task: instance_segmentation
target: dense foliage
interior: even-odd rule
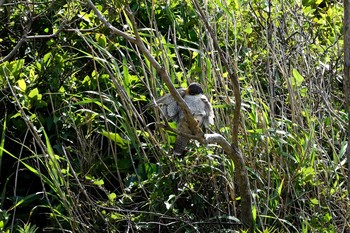
[[[157,111],[141,109],[150,101],[168,91],[148,61],[134,44],[110,32],[84,1],[34,1],[5,2],[0,7],[0,59],[0,184],[2,196],[0,206],[0,232],[68,231],[73,232],[230,232],[247,230],[240,222],[240,198],[235,181],[235,164],[227,158],[220,146],[191,143],[184,157],[173,157],[170,152],[176,136],[165,129]],[[345,151],[347,144],[345,126],[348,122],[342,89],[343,60],[342,55],[342,2],[334,0],[276,1],[237,0],[200,2],[201,7],[214,31],[220,46],[237,64],[243,103],[241,112],[240,147],[245,158],[255,203],[253,211],[258,232],[342,232],[350,227],[350,204],[346,187]],[[192,1],[133,0],[128,3],[137,21],[138,32],[153,56],[168,71],[175,87],[185,86],[192,81],[201,82],[215,109],[215,126],[211,129],[229,139],[235,100],[232,96],[232,85],[212,40]],[[111,25],[133,36],[132,26],[123,1],[109,1],[99,0],[94,3]]]

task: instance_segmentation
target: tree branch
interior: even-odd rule
[[[28,36],[26,31],[20,40],[12,50],[11,52],[4,57],[0,59],[0,63],[10,60],[17,52],[22,45],[30,39],[40,39],[56,37],[63,29],[64,27],[64,23],[55,33],[47,35],[34,35]]]
[[[234,68],[231,69],[218,44],[213,32],[211,31],[215,46],[221,55],[221,56],[233,82],[236,101],[236,107],[234,111],[234,123],[232,136],[233,143],[230,145],[223,136],[218,134],[210,135],[206,135],[207,142],[216,142],[224,149],[227,154],[235,163],[237,170],[237,177],[242,200],[242,222],[249,227],[251,231],[253,230],[252,209],[252,199],[250,191],[249,182],[242,155],[238,148],[238,135],[239,117],[241,100],[239,88],[238,78]],[[199,138],[205,136],[204,135],[200,128],[196,127],[197,123],[193,117],[187,105],[173,85],[167,72],[157,61],[146,47],[138,33],[135,19],[129,7],[126,6],[125,11],[133,27],[134,37],[112,26],[107,20],[99,11],[92,2],[91,0],[87,0],[88,5],[95,13],[100,20],[114,33],[122,37],[128,41],[136,45],[161,77],[162,81],[165,83],[169,90],[169,91],[184,113],[186,121],[191,128],[192,133]],[[204,16],[202,16],[203,23],[205,21]],[[208,30],[212,29],[207,24]]]
[[[255,222],[253,218],[252,205],[253,207],[253,200],[251,192],[250,187],[249,179],[242,153],[241,152],[238,146],[238,134],[240,118],[241,98],[239,82],[237,73],[237,69],[235,63],[231,61],[230,56],[224,56],[226,55],[222,50],[219,45],[216,35],[209,24],[209,23],[197,0],[192,0],[200,17],[202,21],[210,35],[213,41],[214,47],[217,50],[225,68],[227,69],[228,73],[233,85],[233,91],[236,102],[236,105],[234,109],[233,123],[231,136],[232,138],[232,144],[230,145],[226,139],[221,135],[217,134],[209,135],[205,135],[207,142],[215,142],[219,144],[225,151],[228,157],[233,160],[236,167],[236,173],[241,199],[241,218],[243,223],[249,228],[249,232],[254,232],[255,226]]]
[[[235,99],[235,106],[234,111],[232,131],[231,135],[232,139],[232,143],[236,146],[238,146],[238,133],[240,120],[241,98],[239,81],[237,73],[237,68],[235,62],[232,62],[229,55],[227,58],[219,45],[217,40],[216,33],[212,29],[207,20],[206,16],[202,10],[197,0],[192,0],[200,17],[210,35],[213,40],[214,47],[217,51],[222,61],[225,68],[227,69],[228,75],[231,80],[233,87],[233,91]]]
[[[168,87],[169,91],[184,113],[186,121],[190,127],[193,134],[203,138],[203,134],[202,130],[198,127],[196,127],[197,123],[193,117],[190,110],[185,102],[172,83],[168,73],[157,61],[146,47],[139,35],[137,30],[137,26],[136,21],[128,5],[125,10],[125,11],[131,22],[133,28],[134,36],[130,36],[130,35],[118,29],[111,25],[108,21],[101,13],[92,2],[91,0],[86,0],[89,6],[106,27],[107,27],[114,33],[122,37],[128,41],[136,45],[155,69],[160,76],[162,80],[166,85]]]

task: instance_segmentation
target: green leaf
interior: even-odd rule
[[[278,194],[279,197],[281,194],[281,193],[283,186],[284,180],[283,178],[277,190]]]
[[[108,194],[110,195],[108,196],[110,201],[114,201],[116,198],[116,194],[114,193],[110,193],[112,194]]]
[[[319,201],[315,198],[311,198],[313,199],[310,199],[311,204],[316,205],[320,204],[319,203]]]
[[[308,94],[308,88],[306,87],[301,87],[299,92],[302,97],[306,97]]]
[[[102,179],[100,180],[96,180],[92,183],[98,186],[100,186],[104,185],[104,181]]]
[[[327,221],[327,223],[331,221],[332,220],[332,216],[328,213],[326,213],[323,218],[326,223]]]
[[[116,212],[111,214],[111,219],[116,220],[120,220],[125,219],[125,216],[123,214],[117,213]]]
[[[19,59],[21,60],[17,60],[13,61],[9,64],[8,64],[7,68],[10,70],[12,75],[15,76],[19,75],[21,72],[22,67],[23,69],[24,63],[24,59]]]
[[[99,34],[98,32],[95,37],[99,45],[103,47],[106,47],[107,43],[106,36],[103,34]]]
[[[21,79],[17,81],[18,86],[22,92],[25,92],[26,88],[26,83],[24,79]]]
[[[297,69],[294,68],[292,71],[293,75],[292,84],[293,86],[300,87],[302,83],[304,80],[304,79],[300,73],[299,73]]]
[[[130,88],[131,84],[129,71],[128,66],[128,64],[125,56],[123,56],[123,65],[124,87],[129,97],[130,95],[131,97],[131,92]]]
[[[1,136],[0,147],[0,173],[1,175],[2,166],[2,162],[3,152],[5,152],[1,149],[4,148],[5,142],[6,129],[7,121],[7,113],[5,112],[3,120],[3,127]],[[3,206],[3,201],[0,202],[1,206]]]
[[[246,29],[245,27],[244,32],[248,33],[249,34],[253,33],[252,32],[252,28],[250,23],[248,23]]]
[[[29,98],[33,99],[40,100],[42,99],[42,95],[38,93],[40,92],[39,91],[38,88],[34,88],[36,89],[31,90],[28,96]]]
[[[108,131],[103,131],[101,134],[106,137],[112,140],[113,141],[119,146],[123,149],[126,149],[128,144],[130,144],[130,141],[125,139],[120,136],[120,134],[116,133],[106,132]]]

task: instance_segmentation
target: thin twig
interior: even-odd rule
[[[26,40],[38,39],[42,39],[55,37],[63,30],[64,26],[64,24],[61,25],[61,26],[55,33],[47,35],[34,35],[28,36],[26,31],[20,40],[12,50],[11,52],[1,59],[0,58],[0,63],[10,60],[17,52],[24,43],[28,41]]]

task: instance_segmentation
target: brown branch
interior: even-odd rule
[[[217,134],[211,135],[205,135],[207,142],[215,142],[219,144],[225,151],[228,157],[233,160],[236,167],[236,173],[241,199],[241,217],[242,221],[245,226],[249,227],[249,232],[254,232],[255,226],[255,222],[253,218],[252,208],[253,206],[253,198],[251,193],[249,179],[242,153],[239,149],[238,144],[238,134],[240,118],[241,100],[240,88],[239,83],[237,72],[236,64],[230,60],[230,56],[224,56],[226,55],[222,50],[219,45],[216,35],[210,25],[208,21],[197,0],[193,0],[195,6],[199,16],[204,24],[211,37],[213,41],[214,47],[217,50],[225,68],[227,69],[228,73],[233,85],[233,91],[236,103],[234,111],[232,131],[231,135],[232,137],[232,144],[230,145],[226,139],[221,135]]]
[[[163,125],[163,124],[160,125],[161,127],[174,133],[177,135],[183,136],[191,139],[194,139],[203,143],[207,143],[202,136],[195,135],[186,133],[183,132],[173,128],[167,123]],[[206,135],[203,136],[206,137]]]
[[[7,54],[4,58],[0,59],[0,63],[10,60],[17,52],[20,47],[26,42],[26,38],[25,36],[20,39],[20,40],[12,50],[9,54]]]
[[[125,11],[131,22],[133,27],[134,37],[118,29],[111,25],[108,21],[94,5],[91,0],[87,0],[88,5],[94,12],[104,25],[108,28],[114,33],[122,37],[128,41],[136,45],[144,55],[150,63],[156,70],[159,75],[160,75],[162,80],[166,85],[168,87],[169,91],[184,113],[186,121],[191,128],[192,133],[201,137],[203,137],[203,133],[198,126],[196,127],[197,123],[193,117],[190,110],[172,83],[168,73],[157,61],[152,55],[143,42],[137,31],[137,26],[136,21],[129,7],[126,5]]]
[[[245,226],[249,227],[249,232],[254,232],[255,227],[255,223],[252,214],[252,209],[253,201],[247,170],[244,161],[243,156],[239,148],[234,145],[229,143],[222,135],[218,134],[205,134],[206,143],[216,143],[220,145],[223,149],[228,157],[233,160],[236,168],[236,175],[241,198],[241,218],[242,222]]]
[[[88,5],[94,12],[100,21],[112,32],[119,36],[123,37],[123,38],[132,43],[136,44],[136,38],[116,28],[111,24],[108,21],[101,13],[92,2],[91,0],[87,0]]]
[[[222,135],[207,135],[206,138],[207,138],[206,142],[217,142],[234,162],[237,168],[237,178],[240,185],[240,188],[242,200],[242,216],[243,223],[250,227],[251,231],[253,229],[252,213],[252,199],[250,191],[249,182],[242,155],[238,148],[238,129],[239,121],[240,103],[241,99],[240,98],[238,78],[235,72],[230,67],[218,45],[216,40],[216,46],[222,57],[225,62],[224,64],[228,67],[229,72],[233,78],[235,98],[236,98],[236,107],[234,113],[234,121],[235,120],[233,132],[234,136],[232,145],[230,145]],[[182,98],[171,82],[171,80],[166,70],[159,64],[146,47],[138,33],[136,21],[129,7],[126,7],[125,11],[132,24],[134,35],[134,37],[112,26],[102,14],[98,10],[90,0],[86,0],[88,4],[102,22],[113,32],[130,42],[136,45],[161,77],[163,82],[166,84],[171,94],[184,112],[186,121],[191,128],[192,133],[195,135],[196,139],[203,137],[203,133],[197,125],[197,123],[194,119],[187,105]]]
[[[217,51],[222,61],[225,68],[227,69],[228,75],[231,80],[233,87],[233,91],[235,99],[236,104],[235,105],[234,111],[232,131],[231,135],[232,139],[232,143],[236,146],[238,146],[238,134],[240,118],[241,100],[240,88],[239,81],[237,73],[237,68],[235,62],[232,62],[229,55],[226,57],[219,44],[215,33],[209,24],[206,17],[199,4],[197,0],[192,0],[200,17],[210,35],[213,40],[214,47]]]

